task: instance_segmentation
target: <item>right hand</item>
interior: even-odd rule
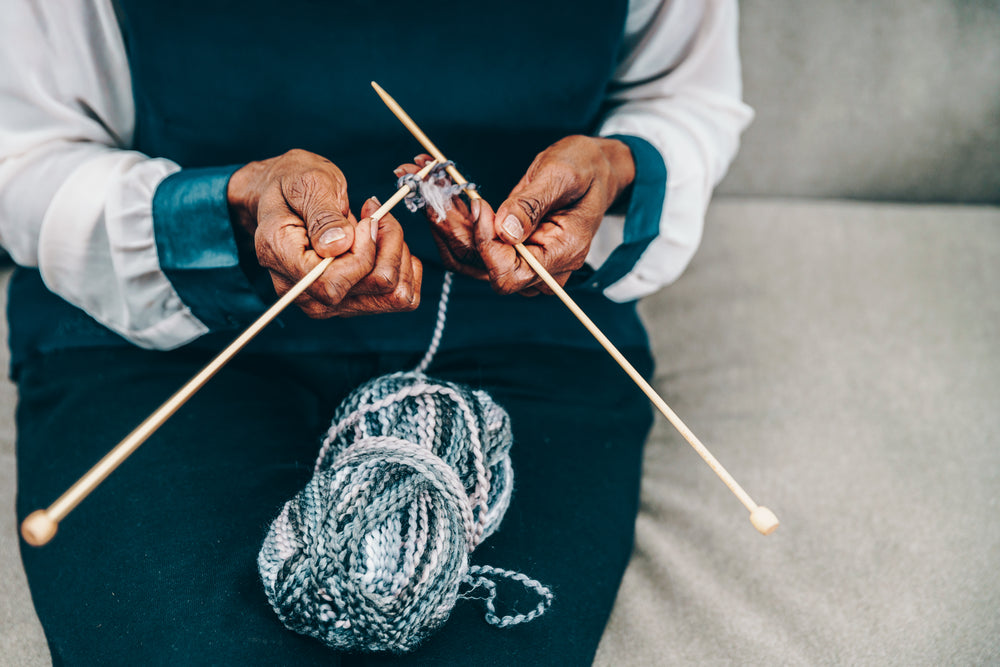
[[[386,215],[379,221],[376,242],[371,239],[371,217],[379,204],[372,198],[361,209],[362,221],[358,221],[350,210],[345,176],[333,163],[318,155],[302,150],[293,150],[278,157],[246,165],[232,175],[227,195],[239,245],[252,248],[259,264],[269,271],[275,289],[279,296],[285,293],[324,258],[335,257],[329,268],[295,301],[308,316],[318,318],[413,310],[418,306],[422,276],[422,264],[410,252],[404,241],[402,228],[392,215]]]
[[[424,213],[430,222],[430,230],[434,241],[439,251],[442,262],[447,269],[480,280],[489,280],[489,273],[480,256],[476,243],[475,226],[479,220],[482,200],[474,198],[467,204],[463,197],[455,195],[443,219],[440,219],[431,206],[424,207]],[[406,174],[415,174],[434,159],[428,154],[420,154],[414,158],[414,162],[400,165],[394,172],[398,178]]]

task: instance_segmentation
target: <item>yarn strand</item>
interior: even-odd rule
[[[482,599],[487,609],[485,620],[492,625],[502,628],[529,622],[542,615],[552,603],[554,596],[550,588],[533,579],[519,572],[497,568],[490,566],[470,566],[465,582],[471,587],[469,592],[460,596],[464,599]],[[541,599],[533,610],[527,614],[506,615],[501,617],[496,614],[495,600],[497,593],[497,581],[488,577],[492,576],[499,578],[505,578],[522,584],[525,589],[535,592]],[[480,586],[488,591],[486,598],[476,598],[471,595],[471,591]]]
[[[435,326],[429,346],[424,356],[415,369],[416,372],[424,374],[438,351],[443,334],[447,315],[447,310],[453,275],[452,271],[446,271],[443,279],[441,295],[439,301]]]

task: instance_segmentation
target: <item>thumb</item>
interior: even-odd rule
[[[348,251],[353,245],[355,221],[350,212],[345,185],[331,175],[314,171],[303,174],[298,174],[283,185],[282,190],[287,205],[303,220],[311,247],[319,255],[325,257],[338,256]]]
[[[560,203],[562,193],[555,179],[546,177],[544,171],[527,183],[523,179],[497,210],[494,223],[497,237],[509,244],[519,243],[530,236],[550,211]]]
[[[338,256],[348,251],[353,245],[355,224],[349,211],[345,213],[328,205],[319,204],[306,208],[304,215],[305,222],[311,245],[318,255],[325,257],[331,257]]]

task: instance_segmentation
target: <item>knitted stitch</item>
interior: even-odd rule
[[[454,163],[451,159],[437,164],[422,180],[415,174],[405,174],[398,179],[397,188],[406,185],[410,187],[410,193],[404,198],[404,202],[410,212],[415,212],[421,208],[428,207],[432,209],[439,220],[443,220],[447,212],[452,206],[452,198],[466,190],[475,190],[476,186],[473,182],[463,185],[455,184],[445,170]]]

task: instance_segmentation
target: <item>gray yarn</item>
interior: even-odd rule
[[[510,501],[514,478],[509,454],[513,439],[508,413],[484,391],[430,378],[423,373],[437,349],[443,330],[451,274],[446,277],[432,344],[417,370],[374,378],[347,397],[338,409],[321,447],[311,481],[284,508],[272,524],[257,559],[267,598],[287,628],[317,638],[337,650],[407,652],[441,626],[459,598],[483,600],[486,621],[501,628],[533,620],[549,607],[554,597],[550,589],[518,572],[469,564],[469,553],[498,528]],[[496,584],[501,577],[517,582],[538,595],[539,603],[528,613],[499,616],[495,608]],[[486,597],[472,596],[475,590],[486,590]]]
[[[403,199],[404,203],[412,213],[424,207],[430,207],[435,213],[439,220],[443,220],[447,212],[452,206],[451,199],[465,190],[476,190],[476,185],[472,183],[460,185],[453,182],[447,172],[447,167],[452,166],[453,162],[449,160],[438,164],[422,179],[415,174],[405,174],[398,179],[397,188],[406,185],[410,187],[410,193]]]

